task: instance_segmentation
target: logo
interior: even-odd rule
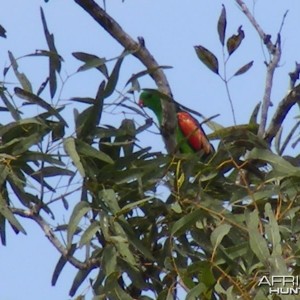
[[[269,277],[265,276],[261,277],[258,283],[258,287],[261,286],[268,286],[269,288],[269,294],[284,295],[296,295],[300,294],[300,277],[298,276],[286,275],[274,275]]]

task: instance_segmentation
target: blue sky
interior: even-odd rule
[[[175,99],[187,106],[199,111],[208,117],[218,113],[221,115],[215,121],[225,126],[232,126],[232,116],[224,85],[219,78],[205,67],[198,59],[194,51],[193,45],[202,45],[214,52],[222,64],[222,51],[216,29],[216,25],[221,9],[222,1],[191,0],[188,5],[179,0],[124,0],[110,0],[106,3],[108,11],[132,37],[143,36],[149,49],[160,64],[174,66],[166,71]],[[75,72],[80,64],[70,53],[77,51],[84,51],[108,58],[121,54],[122,48],[79,7],[72,1],[59,1],[51,0],[46,4],[40,0],[11,0],[1,3],[0,24],[6,28],[8,39],[0,39],[0,65],[1,69],[8,65],[7,50],[11,50],[16,57],[47,48],[40,18],[40,6],[43,7],[50,32],[54,33],[57,49],[65,61],[62,72],[63,79]],[[76,270],[69,266],[63,271],[55,288],[51,287],[50,282],[53,270],[59,255],[36,225],[26,220],[22,220],[28,236],[16,235],[8,229],[8,247],[0,247],[0,299],[10,300],[23,299],[40,300],[69,299],[68,294]],[[240,47],[232,56],[228,65],[228,74],[232,73],[249,61],[254,60],[254,65],[246,74],[235,78],[229,84],[238,124],[247,122],[254,107],[262,99],[265,77],[265,67],[264,62],[266,53],[256,33],[233,0],[226,2],[228,24],[227,37],[235,33],[241,24],[247,36]],[[280,26],[283,14],[289,10],[282,33],[282,60],[275,77],[272,99],[275,106],[287,92],[289,80],[287,75],[294,67],[295,61],[300,61],[300,43],[296,33],[300,25],[299,13],[300,5],[298,0],[255,0],[246,2],[265,31],[275,37]],[[101,78],[98,72],[90,71],[72,76],[66,83],[61,93],[61,98],[65,100],[75,96],[94,96]],[[30,78],[36,91],[47,74],[47,63],[41,59],[26,58],[19,62],[20,69]],[[127,58],[124,63],[118,88],[122,90],[129,76],[145,68],[134,58]],[[123,115],[104,115],[103,122],[118,126]],[[51,224],[68,218],[69,213],[64,211],[62,206],[57,206],[58,219]],[[140,80],[141,87],[155,87],[150,78],[146,77]],[[159,137],[155,136],[156,142],[151,145],[155,149],[163,150],[163,145]],[[150,137],[148,133],[144,135],[146,145]],[[81,292],[89,286],[82,285]],[[70,114],[69,121],[72,125],[73,119]],[[102,0],[97,2],[102,5]]]

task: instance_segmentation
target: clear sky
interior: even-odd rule
[[[107,10],[132,37],[143,36],[149,49],[161,65],[170,65],[174,68],[166,71],[175,99],[187,106],[199,111],[207,117],[220,113],[220,117],[214,120],[225,126],[233,125],[231,112],[224,86],[220,79],[203,65],[196,56],[193,45],[202,45],[214,52],[222,64],[222,51],[216,29],[216,25],[221,9],[222,1],[192,0],[187,2],[175,0],[124,0],[106,0]],[[7,39],[0,39],[0,64],[1,70],[9,64],[7,50],[11,50],[16,57],[35,52],[36,49],[47,49],[40,18],[40,6],[43,7],[50,32],[54,33],[57,49],[65,61],[61,75],[65,78],[76,71],[80,64],[70,53],[77,51],[82,51],[111,58],[120,54],[123,49],[73,1],[63,1],[51,0],[46,4],[41,0],[10,0],[1,2],[0,23],[7,31]],[[7,247],[0,246],[0,299],[7,300],[29,299],[34,300],[58,300],[69,299],[68,294],[76,270],[69,266],[65,268],[55,288],[51,287],[51,277],[59,255],[36,225],[26,220],[21,221],[29,235],[16,235],[8,228]],[[238,123],[246,123],[254,107],[262,99],[265,76],[264,56],[266,55],[256,33],[233,0],[225,1],[227,12],[227,37],[235,33],[241,24],[247,35],[240,48],[232,56],[228,64],[228,74],[233,73],[244,64],[254,59],[254,66],[244,75],[235,78],[229,84]],[[282,32],[282,40],[283,56],[275,78],[272,100],[275,106],[287,92],[289,80],[288,73],[293,70],[295,61],[300,61],[300,42],[298,37],[300,4],[299,0],[261,0],[251,1],[246,1],[263,29],[274,38],[281,24],[283,14],[289,10]],[[94,96],[101,78],[98,72],[90,71],[78,74],[69,79],[62,90],[61,98],[66,100],[75,96]],[[47,73],[47,62],[43,59],[26,58],[19,62],[20,68],[28,76],[36,90],[43,81]],[[124,63],[118,88],[122,90],[129,76],[145,68],[134,58],[127,58]],[[102,122],[118,126],[123,116],[107,114]],[[58,220],[52,221],[53,226],[63,219],[68,219],[69,213],[57,206]],[[141,87],[154,87],[154,83],[146,77],[140,80]],[[157,142],[152,145],[155,149],[163,150],[163,144],[157,135]],[[80,288],[80,292],[87,288],[87,283]],[[67,122],[74,123],[71,115]],[[102,6],[102,1],[96,1]]]

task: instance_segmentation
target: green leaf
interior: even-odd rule
[[[72,286],[69,292],[69,295],[73,297],[80,286],[87,277],[92,270],[92,268],[89,269],[79,270],[76,275],[72,284]]]
[[[210,237],[213,247],[216,248],[218,247],[222,240],[229,232],[232,226],[228,224],[221,224],[221,225],[216,228],[215,228]]]
[[[110,211],[114,216],[118,211],[119,213],[120,209],[115,191],[112,189],[104,189],[100,191],[99,192],[99,197],[105,204],[110,210]]]
[[[123,52],[117,60],[112,72],[109,77],[104,92],[104,98],[108,98],[114,91],[118,81],[120,69],[124,58],[128,53],[127,51],[123,51]]]
[[[55,45],[54,39],[54,35],[49,32],[46,21],[44,13],[42,7],[40,10],[41,14],[42,24],[43,24],[44,32],[49,49],[53,54],[54,55],[49,56],[49,78],[50,92],[51,98],[53,98],[56,92],[57,86],[56,76],[56,72],[60,73],[61,67],[61,63],[60,56],[57,51]]]
[[[71,137],[64,139],[63,143],[65,151],[70,157],[77,168],[82,177],[85,177],[85,171],[80,159],[80,157],[76,149],[75,139]]]
[[[91,209],[90,205],[86,201],[82,201],[78,203],[77,203],[73,210],[71,215],[70,218],[67,231],[67,240],[68,248],[70,249],[74,235],[77,230],[79,222],[80,222],[84,215],[88,213]]]
[[[256,294],[254,298],[252,299],[255,300],[269,300],[269,296],[268,298],[264,293],[262,289],[258,289]]]
[[[145,198],[144,199],[133,202],[128,204],[124,206],[117,212],[117,216],[123,215],[127,213],[135,208],[143,206],[146,202],[147,203],[153,199],[153,196]]]
[[[50,186],[44,179],[44,178],[39,171],[35,171],[30,165],[25,163],[26,164],[23,164],[21,168],[22,170],[22,171],[35,180],[45,188],[48,188],[50,191],[55,192],[55,189]]]
[[[31,161],[36,163],[36,162],[40,161],[47,162],[52,165],[56,165],[65,166],[65,164],[60,160],[55,158],[48,154],[42,153],[35,151],[26,151],[28,152],[24,153],[22,157],[23,157],[24,161]]]
[[[102,258],[103,268],[106,276],[108,276],[115,272],[117,270],[118,270],[117,258],[117,254],[116,249],[113,245],[107,244],[109,245],[106,245],[103,251]]]
[[[122,135],[124,136],[116,137],[115,142],[115,143],[122,142],[123,142],[123,147],[124,155],[127,156],[131,155],[133,152],[135,138],[136,134],[136,130],[134,121],[130,119],[123,119],[121,125],[119,129],[125,132],[126,134]]]
[[[194,48],[198,57],[201,61],[204,64],[212,71],[217,74],[219,74],[219,65],[218,60],[214,54],[203,46],[197,45],[199,46],[194,46]]]
[[[74,172],[65,168],[61,168],[53,166],[48,166],[50,167],[44,167],[38,171],[36,173],[40,175],[41,177],[45,177],[62,176],[73,176],[74,174]]]
[[[242,27],[241,25],[238,29],[238,34],[236,35],[232,35],[227,41],[227,49],[230,56],[240,45],[245,36],[243,29],[242,31]]]
[[[259,102],[255,107],[250,117],[249,124],[258,124],[257,119],[259,111],[261,104],[261,102]]]
[[[13,141],[17,143],[16,144],[14,147],[14,148],[11,153],[16,156],[22,154],[26,151],[32,146],[37,145],[42,139],[42,135],[41,137],[40,133],[35,133],[37,134],[33,134],[28,137],[24,138],[16,139]]]
[[[259,223],[259,218],[257,210],[255,210],[251,212],[247,211],[245,212],[246,222],[249,234],[249,239],[250,247],[251,249],[260,261],[262,263],[266,265],[267,265],[270,254],[266,241],[261,234],[258,229]]]
[[[6,246],[6,219],[1,213],[0,216],[0,234],[1,244],[4,246]]]
[[[185,300],[194,300],[199,299],[199,296],[203,296],[203,294],[210,288],[206,287],[202,282],[198,284],[191,289],[189,291],[186,296]],[[211,299],[211,297],[207,298],[206,297],[202,299]]]
[[[119,272],[113,272],[106,278],[105,282],[105,286],[104,291],[105,291],[105,295],[109,295],[109,299],[112,300],[133,300],[120,286],[118,282],[118,280],[120,276]]]
[[[6,38],[7,36],[6,37],[6,32],[5,28],[1,25],[0,26],[0,37]]]
[[[271,207],[270,203],[266,203],[265,208],[265,215],[268,219],[269,223],[265,225],[266,233],[266,235],[268,239],[272,245],[272,255],[278,256],[282,255],[281,238],[278,224],[274,214]]]
[[[122,227],[117,221],[112,224],[112,228],[115,234],[110,236],[109,241],[114,244],[121,258],[127,262],[129,264],[136,269],[138,269],[136,260],[134,255],[129,247],[129,242],[126,234]]]
[[[88,144],[80,140],[76,140],[76,148],[78,152],[81,155],[87,157],[92,157],[100,160],[109,164],[114,164],[114,162],[108,155],[103,152],[99,150],[97,150]]]
[[[248,158],[251,159],[256,159],[261,160],[267,162],[271,164],[277,177],[294,176],[300,177],[300,172],[299,168],[294,166],[282,157],[273,153],[269,150],[263,149],[254,148],[249,154]]]
[[[97,222],[95,221],[90,224],[90,225],[84,232],[81,237],[79,244],[79,247],[82,247],[83,245],[90,244],[97,231],[101,230],[100,229],[100,224]]]
[[[68,127],[68,124],[67,123],[58,112],[57,109],[54,108],[49,104],[41,98],[33,94],[32,93],[17,87],[14,90],[16,95],[19,97],[28,101],[31,103],[36,104],[43,108],[48,112],[55,116],[67,127]]]
[[[57,263],[52,276],[51,283],[52,286],[56,286],[55,285],[60,274],[64,267],[68,262],[68,258],[64,255],[61,255],[60,259],[59,259],[58,263]],[[76,244],[72,244],[71,247],[68,252],[68,255],[72,256],[75,252],[76,248]]]
[[[47,58],[54,57],[56,59],[57,59],[61,62],[65,61],[64,60],[63,57],[56,52],[57,53],[47,50],[36,50],[35,52],[24,56],[25,57],[49,57]]]
[[[27,234],[25,230],[20,223],[16,218],[9,208],[7,203],[3,197],[1,193],[0,194],[0,214],[15,228],[19,231],[26,235]]]
[[[105,83],[103,80],[99,86],[96,97],[92,104],[93,105],[89,107],[77,116],[75,120],[77,137],[82,140],[87,141],[91,140],[93,135],[94,135],[95,130],[99,123],[101,118],[103,106],[103,102],[104,98],[103,97]]]
[[[9,56],[11,64],[12,67],[15,74],[17,78],[24,90],[29,91],[27,92],[32,92],[32,86],[30,82],[24,73],[20,73],[18,70],[18,66],[17,62],[12,53],[13,52],[8,51]]]
[[[194,283],[191,285],[195,287],[190,290],[190,291],[187,296],[189,299],[193,299],[192,297],[196,295],[196,291],[198,291],[201,296],[206,299],[211,299],[212,288],[216,282],[216,280],[214,276],[212,265],[213,264],[208,261],[203,260],[205,261],[197,261],[189,265],[186,271],[183,275],[183,278],[184,282],[185,282],[191,278],[195,275],[196,275],[201,283],[201,285],[198,285],[194,286]]]
[[[10,103],[9,99],[6,96],[4,92],[0,89],[0,96],[7,109],[8,109],[12,116],[16,121],[21,119],[20,112],[16,109],[14,105]],[[10,95],[9,97],[11,98]]]
[[[101,58],[95,55],[86,53],[84,52],[75,52],[71,54],[77,59],[84,62],[85,64],[80,67],[79,67],[77,71],[79,72],[88,70],[92,68],[96,68],[98,70],[107,78],[108,78],[108,72],[107,68],[105,64],[107,60],[105,58]]]
[[[200,219],[201,214],[202,210],[201,209],[197,209],[184,216],[174,223],[171,229],[171,235],[179,235],[182,233],[193,224]]]
[[[280,255],[272,254],[272,255],[269,259],[270,268],[272,271],[272,275],[278,275],[287,274],[291,274],[290,267],[288,270],[288,264],[282,254]],[[289,300],[288,298],[287,300]]]
[[[233,76],[236,76],[241,75],[247,72],[252,66],[254,62],[255,61],[252,61],[248,63],[243,66],[237,71],[235,72]]]
[[[52,142],[54,142],[60,140],[64,137],[65,133],[65,128],[64,124],[60,123],[57,123],[57,124],[53,126],[51,134]]]
[[[222,10],[219,18],[217,27],[218,31],[219,38],[222,45],[223,47],[224,45],[225,37],[227,21],[226,16],[226,10],[224,4],[222,4]]]
[[[150,69],[144,70],[132,75],[128,80],[125,85],[126,87],[129,83],[133,83],[132,84],[139,78],[149,74],[153,74],[155,72],[159,69],[169,69],[174,68],[171,66],[157,66],[157,67]]]
[[[126,235],[130,244],[141,253],[148,259],[152,261],[156,260],[152,254],[151,249],[149,249],[145,243],[136,236],[136,232],[135,231],[127,221],[126,222],[124,218],[119,218],[118,223],[119,223],[123,226],[122,227],[126,233]]]

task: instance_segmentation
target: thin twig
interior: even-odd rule
[[[164,73],[159,66],[160,66],[145,46],[143,38],[140,38],[136,41],[124,31],[120,25],[110,16],[93,0],[73,0],[81,7],[116,40],[127,50],[131,52],[136,58],[140,60],[145,67],[149,70],[156,70],[149,73],[157,85],[159,90],[163,93],[171,97],[172,97],[170,86]],[[176,150],[175,130],[176,126],[175,109],[174,104],[162,100],[163,116],[162,126],[161,130],[168,153],[172,153]]]

